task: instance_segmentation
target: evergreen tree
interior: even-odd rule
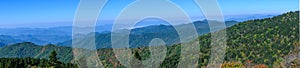
[[[142,60],[142,58],[138,52],[138,51],[133,52],[135,53],[134,56],[136,58],[139,60]]]
[[[58,62],[58,58],[56,57],[57,55],[56,51],[52,51],[50,55],[49,56],[49,60],[52,66],[60,64]]]

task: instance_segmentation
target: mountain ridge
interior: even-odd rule
[[[271,67],[279,65],[286,59],[281,57],[286,56],[294,51],[295,45],[299,44],[299,11],[293,11],[295,12],[290,12],[270,18],[262,19],[258,19],[246,21],[232,26],[226,29],[227,35],[227,43],[226,52],[225,56],[224,61],[229,62],[238,62],[245,63],[249,60],[254,64],[265,64]],[[68,47],[64,47],[51,45],[45,46],[38,46],[32,43],[20,43],[12,46],[11,45],[0,48],[0,57],[29,57],[44,58],[45,54],[47,54],[54,50],[58,51],[58,56],[63,59],[59,61],[69,62],[74,61],[73,58],[72,48]],[[211,34],[209,33],[198,37],[200,50],[201,55],[199,55],[198,66],[207,66],[211,52],[212,54],[210,43],[211,45]],[[180,58],[185,58],[179,56],[181,53],[181,43],[170,46],[167,46],[167,54],[166,58],[162,63],[160,67],[177,67]],[[118,61],[115,57],[112,48],[102,48],[97,50],[99,54],[100,61],[104,63],[104,66],[109,67],[124,67]],[[139,47],[137,48],[132,48],[132,50],[139,52],[140,56],[143,57],[149,57],[149,51],[148,47]],[[21,47],[24,46],[30,45],[32,47]],[[140,58],[145,59],[147,58]],[[45,48],[45,50],[42,49]]]

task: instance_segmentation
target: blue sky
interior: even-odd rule
[[[73,20],[78,5],[80,1],[78,0],[1,0],[0,3],[0,9],[1,7],[0,16],[0,20],[1,20],[0,24],[9,26],[13,27],[17,24],[20,25],[32,23],[36,23],[40,24],[47,23],[58,23],[62,22],[70,24]],[[279,14],[291,11],[299,10],[299,1],[297,0],[218,0],[220,6],[224,15],[226,16],[235,15],[258,14]],[[99,17],[99,19],[104,20],[114,20],[118,15],[122,9],[135,0],[109,0],[107,4],[104,8],[103,12]],[[201,9],[198,8],[196,4],[193,0],[170,0],[185,10],[190,17],[200,17],[202,16]],[[139,11],[138,8],[137,11]]]

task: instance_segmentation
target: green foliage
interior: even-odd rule
[[[222,64],[221,68],[247,68],[240,62],[227,62],[229,63],[226,62]]]
[[[291,52],[296,51],[294,50],[299,41],[299,11],[295,11],[297,12],[289,12],[282,15],[276,16],[272,18],[260,19],[246,21],[233,26],[226,29],[227,33],[227,45],[225,61],[242,61],[244,64],[246,60],[252,60],[254,65],[255,64],[265,64],[269,66],[272,66],[280,62],[281,58],[287,55]],[[204,55],[200,56],[200,60],[208,60],[208,57],[210,53],[210,40],[210,34],[207,35],[199,37],[200,43],[201,53],[204,53]],[[205,66],[207,62],[200,62],[201,64],[199,65]],[[206,58],[201,58],[201,57],[205,57]]]
[[[25,58],[0,58],[0,68],[23,68],[38,67],[47,68],[51,67],[58,68],[77,68],[77,65],[69,63],[62,63],[58,61],[56,63],[58,64],[53,64],[52,61],[50,61],[45,59],[41,59]]]
[[[52,66],[54,66],[58,64],[60,64],[60,61],[59,63],[57,56],[56,58],[57,54],[56,51],[52,51],[49,57],[49,60]]]
[[[49,54],[51,54],[51,52],[55,51],[57,54],[57,56],[55,57],[59,58],[58,61],[65,62],[65,63],[69,62],[73,59],[73,55],[72,48],[67,47],[63,47],[49,44],[50,45],[40,46],[39,46],[35,44],[29,42],[25,42],[23,43],[19,43],[11,45],[10,45],[0,48],[0,57],[3,58],[23,58],[27,57],[36,58],[42,58],[47,59],[49,58]]]

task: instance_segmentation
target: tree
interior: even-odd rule
[[[56,51],[52,51],[50,55],[49,56],[49,60],[52,66],[53,65],[57,65],[58,63],[58,58],[56,57],[57,55]]]
[[[135,51],[134,57],[138,59],[138,60],[142,60],[142,58],[139,54],[138,51]]]

